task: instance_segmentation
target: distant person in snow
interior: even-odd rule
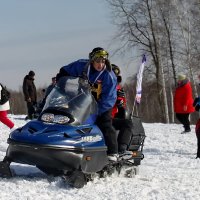
[[[178,77],[178,82],[177,87],[175,91],[174,100],[174,112],[176,113],[176,117],[179,121],[182,125],[183,123],[184,131],[180,133],[183,133],[181,134],[191,132],[189,117],[190,113],[194,112],[193,101],[192,90],[191,85],[189,81],[186,76],[187,75],[181,74],[179,74]]]
[[[43,89],[42,91],[44,94],[44,98],[37,103],[36,110],[36,116],[39,116],[40,112],[41,113],[44,106],[46,102],[46,99],[47,97],[55,86],[56,84],[56,77],[52,77],[51,81],[52,80],[51,84],[46,88],[48,89]]]
[[[25,76],[23,82],[23,88],[24,98],[27,104],[28,117],[27,115],[26,119],[32,119],[34,118],[35,110],[34,106],[37,104],[37,98],[36,87],[34,83],[35,72],[33,71],[29,71],[28,75]]]
[[[11,129],[11,131],[15,129],[16,129],[16,128],[13,122],[9,119],[7,115],[7,111],[10,110],[10,106],[9,101],[8,99],[5,103],[1,104],[0,105],[0,121]],[[2,90],[3,89],[1,83],[0,85],[0,100],[3,98],[1,94],[3,93],[1,92]]]
[[[96,123],[102,132],[103,133],[108,150],[108,159],[112,161],[117,161],[118,155],[118,150],[117,135],[115,130],[112,124],[112,116],[111,118],[112,109],[116,101],[117,91],[116,93],[117,79],[113,71],[110,63],[108,59],[108,52],[100,47],[98,47],[93,49],[91,53],[89,53],[89,59],[82,59],[62,67],[56,77],[58,82],[60,77],[64,76],[68,76],[81,77],[88,80],[89,84],[91,85],[91,89],[92,93],[96,100],[98,105],[98,114],[97,118]]]
[[[52,77],[52,81],[50,85],[49,85],[45,91],[45,99],[47,97],[55,86],[56,84],[56,77]]]
[[[199,118],[196,124],[195,130],[197,139],[197,153],[196,158],[200,158],[200,118]],[[198,98],[195,98],[193,105],[195,108],[195,110],[199,112],[200,115],[200,96],[196,97]],[[198,76],[199,82],[199,86],[200,84],[200,73]]]

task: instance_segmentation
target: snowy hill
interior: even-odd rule
[[[200,194],[199,188],[200,178],[200,159],[195,159],[196,153],[196,138],[194,130],[194,126],[191,126],[192,132],[181,136],[182,126],[178,124],[172,124],[168,125],[159,123],[153,124],[143,124],[144,126],[147,137],[145,141],[144,152],[145,157],[142,161],[139,170],[139,174],[133,178],[118,177],[117,175],[113,175],[113,177],[98,179],[96,178],[93,182],[89,182],[83,189],[75,189],[65,185],[61,178],[48,177],[35,167],[29,166],[25,166],[13,163],[11,167],[15,171],[18,176],[10,179],[4,179],[0,178],[0,199],[13,200],[19,199],[38,200],[62,199],[73,200],[88,200],[92,199],[99,200],[152,200],[156,199],[161,200],[181,200],[185,199],[190,200],[200,200]],[[9,134],[9,129],[0,122],[0,160],[2,160],[5,155],[7,147],[7,138]],[[9,115],[18,127],[27,123],[21,119],[25,116],[21,116]]]

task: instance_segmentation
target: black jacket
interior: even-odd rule
[[[26,102],[30,97],[32,102],[37,102],[37,97],[36,88],[34,83],[34,79],[28,75],[27,74],[24,78],[23,84],[23,88],[24,98]]]

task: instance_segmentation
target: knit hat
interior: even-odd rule
[[[182,81],[186,79],[186,75],[182,74],[179,74],[178,76],[178,80],[181,81]]]
[[[35,76],[35,72],[33,71],[29,71],[29,74],[27,75],[31,76]]]

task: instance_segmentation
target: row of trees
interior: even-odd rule
[[[157,92],[158,92],[156,83],[153,79],[150,83],[145,77],[143,80],[143,90],[141,104],[137,105],[134,106],[135,91],[136,85],[136,78],[131,76],[124,86],[127,95],[129,111],[130,111],[134,108],[134,114],[139,113],[139,114],[144,122],[154,123],[155,122],[165,122],[164,120],[162,104],[160,104],[159,100],[157,97]],[[26,103],[24,100],[24,96],[22,91],[11,91],[11,96],[10,103],[11,107],[10,112],[13,114],[26,114],[27,112]],[[171,108],[173,107],[173,95],[169,96],[171,94],[168,86],[167,89],[166,93],[169,94],[167,99],[168,100],[167,105]],[[38,101],[42,100],[44,96],[44,93],[41,87],[37,91]],[[196,122],[198,117],[198,113],[193,113],[191,116],[191,121],[194,125]],[[175,122],[174,114],[172,109],[170,109],[169,110],[170,122]],[[144,77],[148,76],[145,72]]]
[[[173,101],[173,92],[177,82],[176,78],[178,73],[183,73],[187,75],[192,84],[194,97],[198,94],[196,83],[195,83],[199,68],[200,48],[199,44],[200,40],[199,31],[200,33],[200,0],[167,0],[106,0],[112,13],[113,22],[118,29],[118,31],[115,38],[120,45],[116,52],[126,52],[136,48],[139,55],[146,53],[148,60],[148,68],[147,66],[144,73],[143,92],[143,101],[141,105],[141,111],[142,117],[147,119],[147,121],[159,121],[167,123],[174,122]],[[126,88],[129,95],[134,94],[134,77],[131,77],[126,83]],[[133,101],[133,96],[129,98]]]

